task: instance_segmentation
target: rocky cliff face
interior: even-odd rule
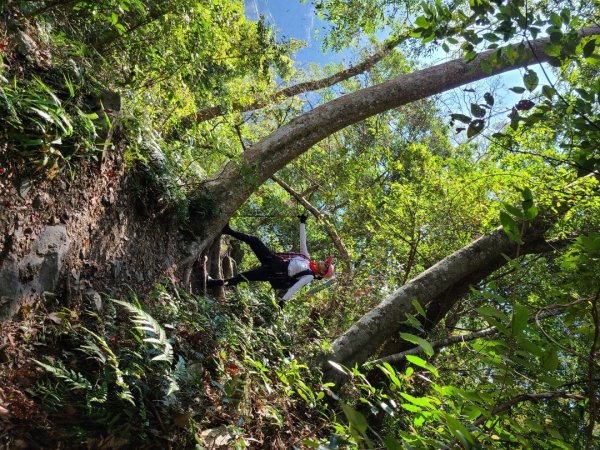
[[[53,180],[42,179],[24,180],[18,176],[18,167],[7,165],[0,176],[0,321],[14,317],[25,305],[29,308],[43,301],[46,306],[70,305],[75,300],[97,299],[97,293],[117,296],[151,286],[153,282],[175,276],[176,263],[181,254],[181,237],[175,222],[168,217],[155,217],[146,210],[142,214],[135,205],[140,202],[131,192],[132,176],[124,165],[121,150],[112,149],[101,162],[88,161],[77,166],[73,175],[66,170]],[[91,306],[97,307],[97,301],[93,301]]]
[[[49,225],[42,228],[32,245],[29,253],[19,259],[14,255],[9,255],[3,262],[0,272],[0,314],[10,317],[16,313],[23,302],[29,302],[37,298],[56,292],[58,286],[59,276],[63,267],[63,262],[70,247],[70,241],[65,225]],[[29,239],[23,229],[19,227],[12,235],[12,239],[19,240]]]

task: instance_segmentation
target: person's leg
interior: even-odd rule
[[[231,229],[228,223],[224,228],[222,232],[224,234],[232,236],[248,244],[259,260],[263,264],[267,263],[273,258],[273,253],[258,237],[250,235],[245,234]]]
[[[260,267],[241,273],[231,278],[223,280],[217,280],[209,279],[207,283],[208,286],[232,286],[247,281],[253,282],[254,281],[268,281],[271,274],[270,270],[264,266],[260,266]]]

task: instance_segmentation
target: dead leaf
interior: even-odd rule
[[[57,324],[61,324],[62,320],[58,315],[57,313],[51,313],[46,317],[49,319],[53,322]]]

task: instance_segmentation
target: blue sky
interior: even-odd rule
[[[298,67],[304,68],[311,63],[317,63],[323,65],[330,62],[342,62],[348,65],[358,62],[351,49],[338,53],[328,52],[324,54],[321,48],[322,41],[318,36],[324,36],[328,28],[328,22],[319,20],[310,0],[303,2],[299,0],[245,0],[246,13],[250,19],[256,20],[260,14],[264,14],[268,22],[274,25],[279,37],[291,37],[305,41],[307,46],[299,51],[295,56]],[[516,70],[501,76],[501,80],[506,88],[497,93],[503,95],[504,99],[496,98],[497,102],[512,105],[521,97],[509,91],[508,88],[517,85],[522,85],[520,72]],[[437,57],[432,60],[433,64],[440,63],[441,52]],[[533,66],[540,76],[541,82],[543,80],[541,70]]]
[[[329,52],[325,53],[321,50],[322,41],[318,38],[318,34],[325,35],[328,26],[327,22],[318,19],[310,0],[304,3],[299,0],[245,0],[246,11],[249,18],[255,20],[262,13],[270,24],[274,24],[279,37],[292,37],[306,42],[307,46],[298,52],[295,58],[303,67],[312,62],[322,64],[342,61],[347,63],[354,62],[349,51],[338,53]],[[317,36],[314,30],[318,30]]]

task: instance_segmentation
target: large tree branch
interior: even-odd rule
[[[412,303],[415,299],[422,305],[428,305],[446,293],[450,287],[461,295],[465,293],[461,285],[469,278],[483,267],[494,267],[502,254],[513,254],[516,246],[508,238],[502,229],[497,229],[447,257],[431,267],[403,286],[362,317],[333,343],[331,352],[327,359],[349,367],[365,362],[385,342],[396,334],[407,314],[416,312]]]
[[[384,83],[351,93],[319,106],[289,122],[245,151],[241,159],[229,162],[217,177],[205,184],[191,204],[190,219],[195,220],[194,211],[206,211],[207,204],[219,205],[220,210],[209,219],[205,215],[200,222],[194,224],[201,240],[200,246],[203,250],[240,206],[246,201],[256,188],[285,165],[305,152],[313,145],[344,127],[385,111],[476,81],[534,63],[548,61],[551,57],[544,52],[550,43],[548,37],[531,41],[530,47],[522,44],[512,46],[516,52],[522,55],[519,59],[493,64],[491,71],[484,70],[485,64],[490,65],[497,49],[483,52],[470,62],[458,59],[408,74],[402,75]],[[582,29],[579,36],[600,35],[600,27],[595,26]],[[508,54],[505,47],[501,54]]]
[[[332,241],[338,252],[340,257],[343,262],[348,274],[351,274],[352,268],[350,257],[346,248],[342,240],[333,227],[320,211],[304,198],[301,194],[297,192],[290,186],[278,177],[274,175],[271,178],[285,190],[301,204],[315,217],[322,223],[328,235]]]
[[[419,302],[422,307],[427,309],[426,328],[432,329],[468,291],[471,287],[508,262],[507,257],[512,258],[533,253],[546,252],[556,249],[553,245],[539,243],[544,241],[543,235],[552,221],[539,217],[524,236],[524,245],[519,246],[509,239],[503,230],[499,228],[451,254],[431,267],[403,286],[358,320],[343,334],[333,342],[331,353],[324,358],[349,367],[364,363],[385,343],[396,335],[408,314],[417,314],[413,301]],[[341,376],[324,363],[325,376],[337,381]],[[385,350],[384,355],[392,353]]]
[[[274,105],[279,103],[286,99],[303,93],[310,92],[332,86],[369,70],[377,63],[385,57],[394,48],[400,43],[407,39],[407,36],[399,36],[391,39],[385,42],[379,50],[358,64],[336,73],[328,77],[301,83],[280,90],[263,98],[257,99],[250,103],[245,104],[241,103],[234,103],[230,109],[231,111],[242,112],[250,111],[262,108],[269,105]],[[191,116],[184,119],[188,122],[201,122],[215,118],[223,114],[223,109],[219,106],[213,106],[198,111]]]

